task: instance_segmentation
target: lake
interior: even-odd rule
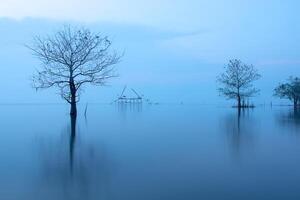
[[[239,113],[233,108],[208,105],[102,105],[92,104],[88,106],[87,115],[83,116],[85,105],[79,105],[79,112],[76,122],[68,116],[68,105],[0,105],[1,128],[0,151],[0,199],[7,200],[33,199],[54,200],[80,200],[157,200],[244,199],[300,199],[300,114],[291,107],[262,106]]]

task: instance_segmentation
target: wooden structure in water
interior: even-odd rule
[[[249,100],[245,101],[243,98],[240,108],[242,109],[249,108],[255,108],[255,105],[254,104],[249,102]],[[238,105],[237,105],[232,106],[238,108]]]
[[[133,96],[127,96],[126,97],[125,92],[127,88],[127,87],[126,85],[123,89],[122,93],[121,94],[115,102],[120,103],[132,103],[136,104],[137,103],[139,104],[143,102],[143,98],[141,94],[140,96],[138,92],[137,94],[137,91],[131,88],[131,91],[135,94],[134,98]]]

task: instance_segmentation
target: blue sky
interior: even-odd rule
[[[116,0],[107,1],[103,0],[67,0],[63,1],[55,0],[0,0],[0,66],[1,80],[0,89],[2,93],[0,103],[39,102],[62,102],[54,90],[36,93],[30,86],[30,77],[39,64],[24,45],[30,43],[34,35],[41,35],[50,34],[67,23],[86,26],[97,32],[109,35],[113,40],[115,49],[125,50],[125,55],[122,62],[118,67],[119,78],[110,81],[108,87],[100,88],[87,87],[82,99],[83,103],[88,102],[107,102],[116,97],[124,85],[135,88],[149,98],[161,102],[192,102],[220,104],[224,103],[223,99],[218,96],[215,79],[229,59],[238,58],[247,63],[256,65],[263,77],[256,85],[261,89],[261,95],[254,99],[258,103],[277,101],[272,99],[272,91],[275,86],[291,75],[299,76],[300,58],[300,18],[298,12],[300,2],[295,0],[278,1],[280,0],[250,1],[244,0],[190,0],[184,1],[172,0],[155,0],[151,1],[133,0],[126,1]]]

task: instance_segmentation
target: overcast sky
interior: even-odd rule
[[[30,87],[30,76],[39,65],[23,45],[31,40],[32,36],[38,34],[50,34],[64,24],[69,23],[84,25],[96,31],[100,31],[112,36],[116,48],[125,50],[126,54],[119,68],[120,77],[110,82],[110,88],[98,89],[87,88],[84,101],[108,101],[116,96],[121,87],[126,84],[132,87],[136,87],[151,98],[164,102],[178,100],[196,102],[210,102],[217,103],[221,101],[216,91],[215,77],[221,72],[223,66],[232,58],[239,58],[245,62],[253,64],[259,69],[263,77],[257,84],[261,89],[261,95],[255,99],[260,102],[268,102],[272,100],[272,90],[278,82],[284,81],[289,75],[300,75],[300,18],[299,14],[300,2],[296,0],[191,0],[154,0],[150,1],[136,0],[43,0],[0,0],[0,29],[1,33],[0,44],[0,69],[3,77],[0,81],[10,83],[9,90],[7,85],[0,84],[1,94],[9,94],[1,98],[0,102],[41,102],[47,100],[51,102],[60,102],[54,91],[50,95],[46,92],[36,94]]]
[[[219,28],[231,26],[240,26],[242,27],[253,26],[255,22],[259,28],[261,24],[270,25],[273,23],[290,23],[297,21],[297,13],[300,3],[296,0],[266,0],[262,1],[258,0],[172,0],[152,0],[150,1],[140,0],[65,0],[1,0],[0,15],[3,17],[7,17],[15,19],[22,19],[25,17],[42,18],[62,20],[72,20],[84,22],[96,22],[103,21],[125,23],[145,25],[169,29],[192,30],[198,29]]]

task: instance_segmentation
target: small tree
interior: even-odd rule
[[[254,81],[259,79],[261,76],[253,66],[254,65],[249,65],[243,64],[240,60],[234,59],[235,60],[230,60],[228,65],[225,68],[225,72],[221,74],[221,75],[217,77],[217,80],[221,85],[218,89],[221,95],[223,95],[229,99],[233,99],[237,100],[237,104],[238,108],[242,108],[242,101],[243,99],[251,97],[259,92],[259,90],[254,87],[253,84]]]
[[[300,78],[296,77],[290,77],[288,80],[288,82],[283,84],[279,84],[274,90],[274,96],[276,96],[282,99],[287,99],[293,102],[293,103],[295,107],[298,105],[300,98]]]
[[[71,106],[70,115],[77,116],[77,111],[76,104],[79,100],[83,85],[87,84],[100,85],[105,84],[106,80],[114,76],[113,71],[113,66],[117,64],[120,60],[121,56],[116,52],[111,50],[111,41],[106,37],[101,37],[100,35],[92,33],[91,31],[85,28],[73,28],[69,26],[65,26],[63,29],[51,36],[45,37],[36,36],[33,45],[29,47],[37,58],[41,61],[42,66],[33,77],[33,87],[37,89],[43,89],[52,87],[56,87],[59,89],[61,97],[67,101]]]

